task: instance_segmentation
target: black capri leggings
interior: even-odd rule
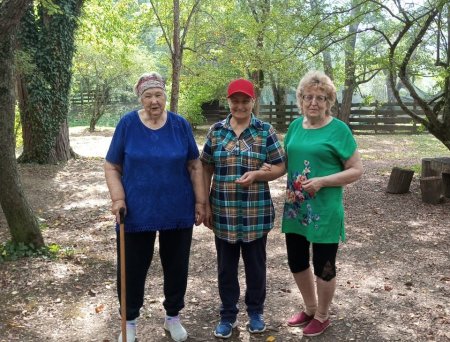
[[[336,275],[336,258],[338,247],[338,243],[312,243],[314,275],[326,281],[332,280]],[[285,233],[286,242],[289,268],[291,272],[294,273],[302,272],[310,267],[310,242],[302,235],[291,233]]]

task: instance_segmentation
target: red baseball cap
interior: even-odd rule
[[[228,88],[227,94],[227,98],[231,96],[236,93],[242,93],[251,97],[251,98],[255,98],[254,86],[253,86],[252,82],[249,81],[241,78],[230,82]]]

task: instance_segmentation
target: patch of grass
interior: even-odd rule
[[[420,175],[421,173],[421,166],[420,164],[416,164],[411,166],[408,168],[412,170],[415,172],[415,175]]]
[[[450,151],[438,140],[432,134],[423,134],[419,135],[359,135],[355,136],[363,159],[368,160],[383,160],[387,161],[392,160],[410,159],[427,157],[450,156]]]
[[[0,262],[11,261],[27,257],[38,257],[49,258],[54,259],[58,257],[72,259],[75,253],[74,249],[71,247],[62,247],[57,244],[52,244],[39,248],[35,247],[33,244],[17,243],[13,243],[12,241],[8,241],[0,244]]]

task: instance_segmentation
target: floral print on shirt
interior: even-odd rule
[[[303,188],[302,183],[309,179],[309,175],[311,172],[309,160],[304,160],[304,168],[302,172],[295,172],[288,177],[286,192],[286,197],[284,209],[284,218],[297,219],[304,227],[314,222],[314,227],[318,229],[318,222],[320,219],[320,215],[314,213],[310,202],[314,198],[314,194],[307,193]],[[306,212],[301,216],[301,206],[306,200]]]

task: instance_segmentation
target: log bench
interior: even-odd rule
[[[422,201],[426,203],[436,204],[440,202],[442,196],[450,198],[450,157],[440,157],[436,158],[422,158],[422,168],[420,181],[420,185],[422,197]]]

